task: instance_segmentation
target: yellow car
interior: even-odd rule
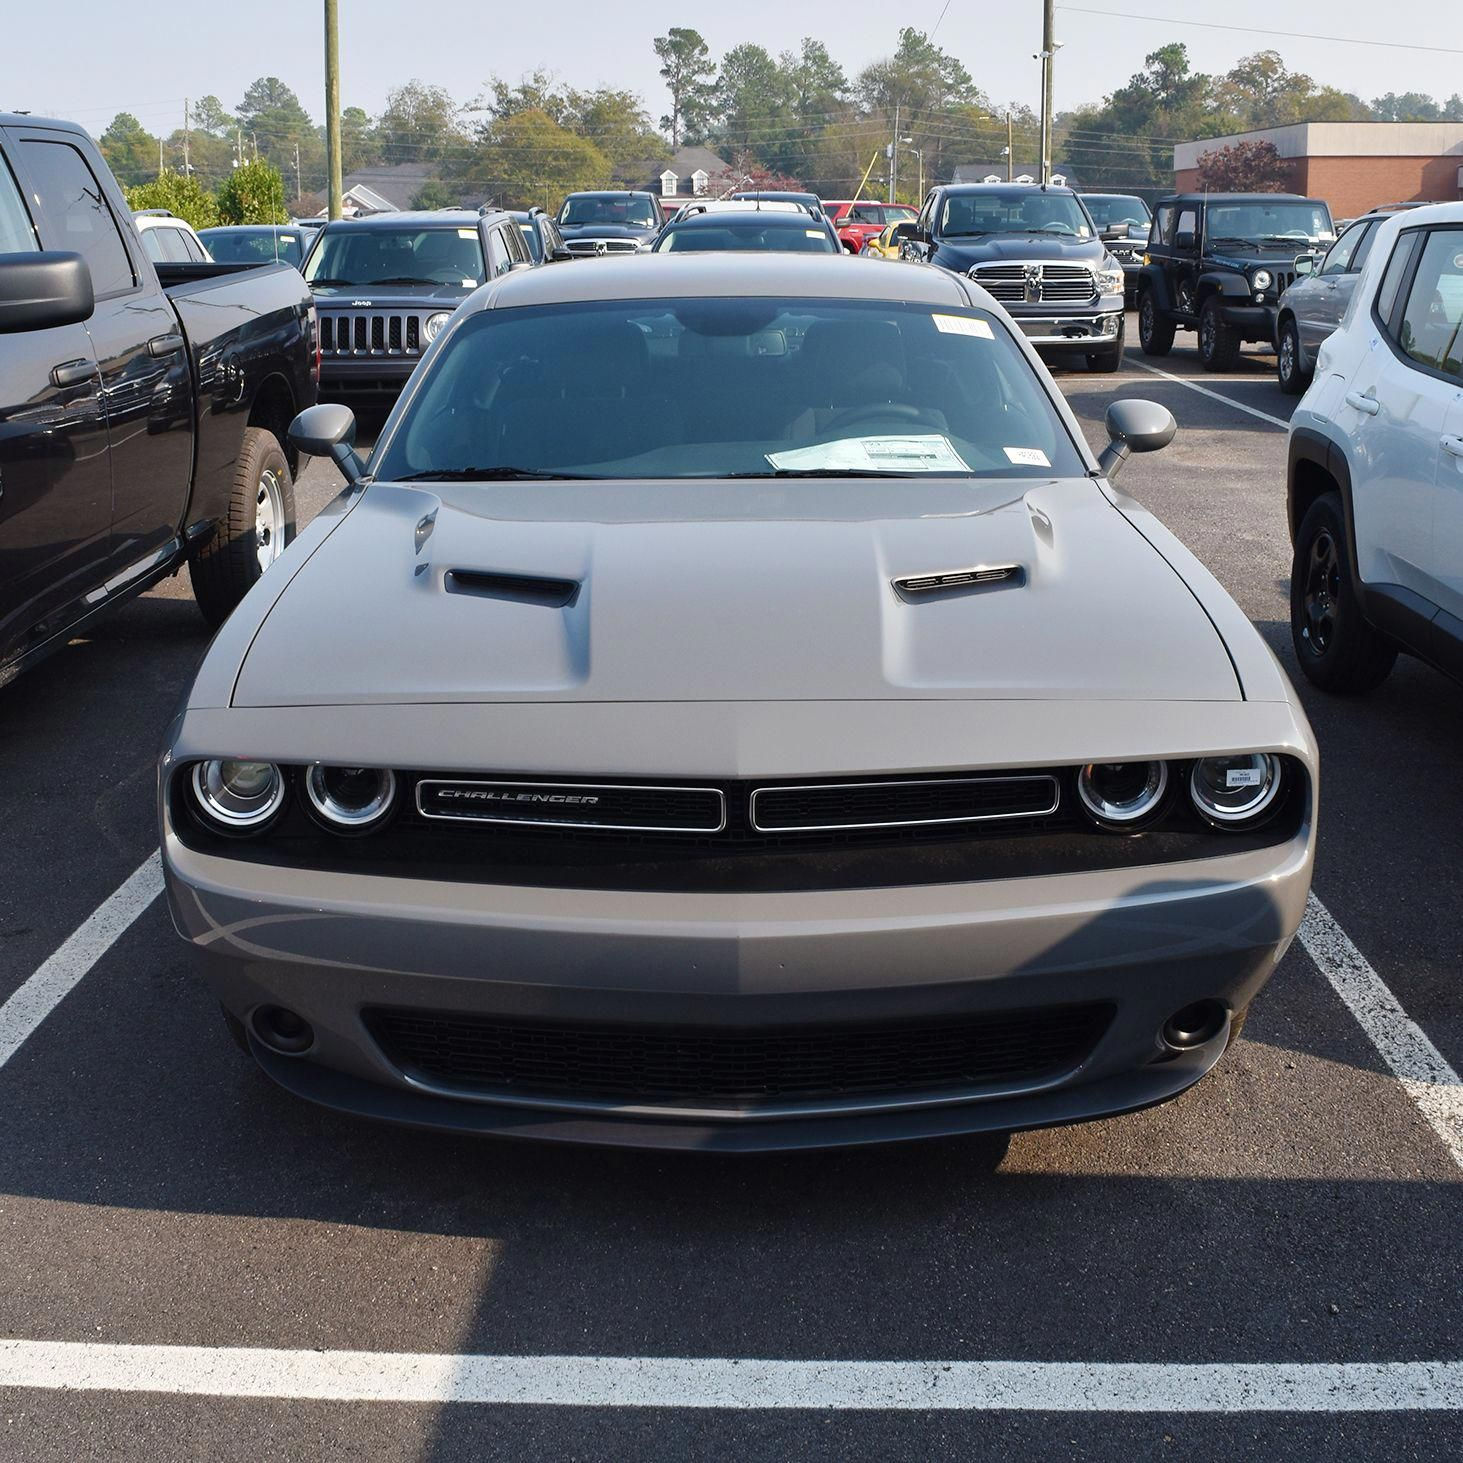
[[[888,259],[896,259],[902,258],[899,245],[893,238],[893,233],[900,223],[910,222],[909,218],[899,218],[890,223],[877,235],[870,238],[864,246],[863,253],[869,256]]]

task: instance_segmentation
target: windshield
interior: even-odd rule
[[[558,219],[560,225],[578,226],[592,224],[643,227],[654,227],[657,223],[652,201],[647,197],[604,197],[584,196],[565,200]]]
[[[1322,202],[1277,201],[1273,202],[1247,201],[1243,203],[1210,204],[1205,225],[1206,234],[1210,241],[1229,239],[1245,242],[1303,243],[1335,239],[1334,231],[1328,209]]]
[[[334,231],[327,230],[308,262],[305,272],[307,282],[363,286],[378,284],[440,284],[474,288],[485,278],[482,246],[476,226],[457,228],[417,229],[346,228]]]
[[[671,225],[662,233],[655,245],[655,252],[772,251],[777,252],[840,253],[840,249],[825,229],[800,223],[795,226],[762,223],[754,215],[726,223],[709,224]]]
[[[1041,191],[1035,187],[1009,190],[984,190],[978,193],[948,195],[945,201],[939,232],[946,237],[978,236],[987,234],[1042,233],[1085,239],[1092,236],[1091,224],[1074,195]]]
[[[1042,384],[1000,321],[985,311],[890,303],[764,298],[694,298],[495,309],[471,314],[447,336],[372,467],[378,479],[572,477],[619,479],[885,475],[895,478],[928,475],[1036,478],[1081,475],[1086,468]]]
[[[1138,226],[1146,232],[1150,224],[1150,216],[1145,204],[1138,197],[1122,195],[1102,196],[1085,195],[1082,200],[1098,229],[1104,230],[1125,226]]]
[[[302,238],[296,231],[263,232],[223,230],[204,230],[200,234],[215,261],[225,263],[256,263],[280,261],[299,268],[303,258]]]

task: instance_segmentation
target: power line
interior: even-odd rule
[[[946,0],[937,20],[928,35],[928,39],[932,41],[942,22],[950,6],[951,0]]]
[[[1294,38],[1443,54],[1463,55],[1463,49],[1438,46],[1281,30],[1180,19],[1168,16],[1115,11],[1061,4],[1056,7],[1064,11],[1114,18],[1137,19],[1152,22],[1284,38]]]

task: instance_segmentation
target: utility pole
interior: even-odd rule
[[[301,167],[300,152],[298,141],[294,145],[294,159],[297,183],[296,196],[297,199],[302,196]]]
[[[1006,149],[1007,165],[1007,182],[1013,181],[1013,135],[1012,110],[1008,107],[1006,113],[1006,121],[1007,143]]]
[[[159,141],[159,160],[158,175],[160,179],[164,171],[164,162],[163,141],[160,136]]]
[[[1055,49],[1054,34],[1054,0],[1043,0],[1042,86],[1041,109],[1041,142],[1040,183],[1049,184],[1051,173],[1051,145],[1053,114],[1053,73]]]
[[[241,126],[236,126],[236,151],[233,167],[238,168],[242,166],[244,160],[242,142],[242,130]]]
[[[896,202],[900,108],[900,104],[896,102],[894,118],[894,126],[893,137],[890,147],[890,170],[889,203]]]
[[[326,110],[328,219],[339,220],[342,215],[341,134],[340,127],[339,46],[338,0],[324,0],[325,50],[325,106]]]
[[[184,98],[184,134],[183,171],[185,178],[191,174],[190,153],[190,115],[189,100]]]

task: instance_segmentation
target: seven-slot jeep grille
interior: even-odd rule
[[[422,318],[421,314],[366,311],[362,312],[321,312],[319,318],[320,347],[322,356],[342,357],[383,356],[418,356],[422,349]]]

